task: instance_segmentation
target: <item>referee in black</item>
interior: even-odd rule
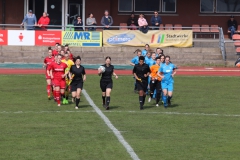
[[[80,56],[77,56],[75,59],[75,65],[71,66],[69,74],[70,79],[72,80],[71,85],[72,98],[75,99],[76,97],[76,104],[75,109],[78,109],[80,100],[80,96],[83,86],[83,84],[86,79],[86,75],[85,68],[81,65],[79,64],[81,64],[81,60]]]
[[[103,107],[105,107],[107,111],[108,109],[109,111],[110,97],[111,91],[113,87],[112,74],[117,79],[118,77],[114,71],[114,67],[115,66],[111,65],[111,57],[107,56],[105,59],[105,64],[101,66],[105,67],[105,72],[102,72],[102,71],[99,67],[98,71],[98,75],[101,76],[100,85],[100,87],[102,91],[102,95]]]
[[[148,77],[150,73],[150,69],[148,65],[144,63],[145,58],[142,56],[140,56],[139,59],[139,63],[134,66],[133,70],[133,74],[136,79],[137,88],[139,92],[139,98],[140,106],[140,110],[143,110],[143,106],[145,102],[147,88],[148,86]]]

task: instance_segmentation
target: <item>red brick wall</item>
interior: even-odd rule
[[[93,14],[96,19],[98,25],[100,25],[101,19],[104,14],[105,9],[106,10],[109,10],[110,14],[111,15],[112,15],[111,12],[110,1],[112,0],[106,0],[102,1],[98,0],[86,0],[85,11],[86,9],[86,20],[88,17],[89,13],[93,13]],[[116,15],[115,16],[116,18]]]
[[[6,0],[6,24],[20,24],[22,21],[24,17],[24,0]]]

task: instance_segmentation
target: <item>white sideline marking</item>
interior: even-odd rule
[[[213,114],[203,113],[194,113],[188,112],[190,113],[174,112],[150,112],[134,111],[104,111],[102,112],[113,113],[133,113],[150,114],[160,114],[177,115],[191,115],[208,116],[215,116],[232,117],[240,117],[240,115],[222,114],[217,114],[211,113]],[[97,112],[94,110],[83,111],[79,110],[67,110],[63,111],[16,111],[12,112],[6,111],[1,111],[0,114],[21,114],[34,113],[38,114],[45,113],[82,113],[80,112],[85,113]]]
[[[121,134],[113,125],[110,121],[102,112],[94,103],[84,88],[82,91],[82,92],[86,99],[93,108],[97,113],[104,121],[107,125],[113,132],[119,141],[125,148],[130,155],[133,160],[140,160],[138,156],[136,154],[133,149],[125,140]]]
[[[174,112],[149,112],[133,111],[107,111],[110,112],[114,112],[112,113],[117,112],[124,112],[135,113],[150,114],[161,114],[176,115],[193,115],[208,116],[217,116],[232,117],[240,117],[240,115],[223,114],[217,114],[211,113],[213,114],[203,113],[193,113],[189,112],[191,113]]]

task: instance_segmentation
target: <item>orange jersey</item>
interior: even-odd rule
[[[161,76],[160,78],[157,74],[159,70],[160,66],[161,65],[154,64],[156,65],[152,65],[150,68],[151,74],[149,75],[153,78],[157,78],[157,80],[161,81]]]

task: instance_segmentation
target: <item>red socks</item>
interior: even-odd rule
[[[57,104],[61,104],[60,101],[60,91],[55,91],[56,96]]]

